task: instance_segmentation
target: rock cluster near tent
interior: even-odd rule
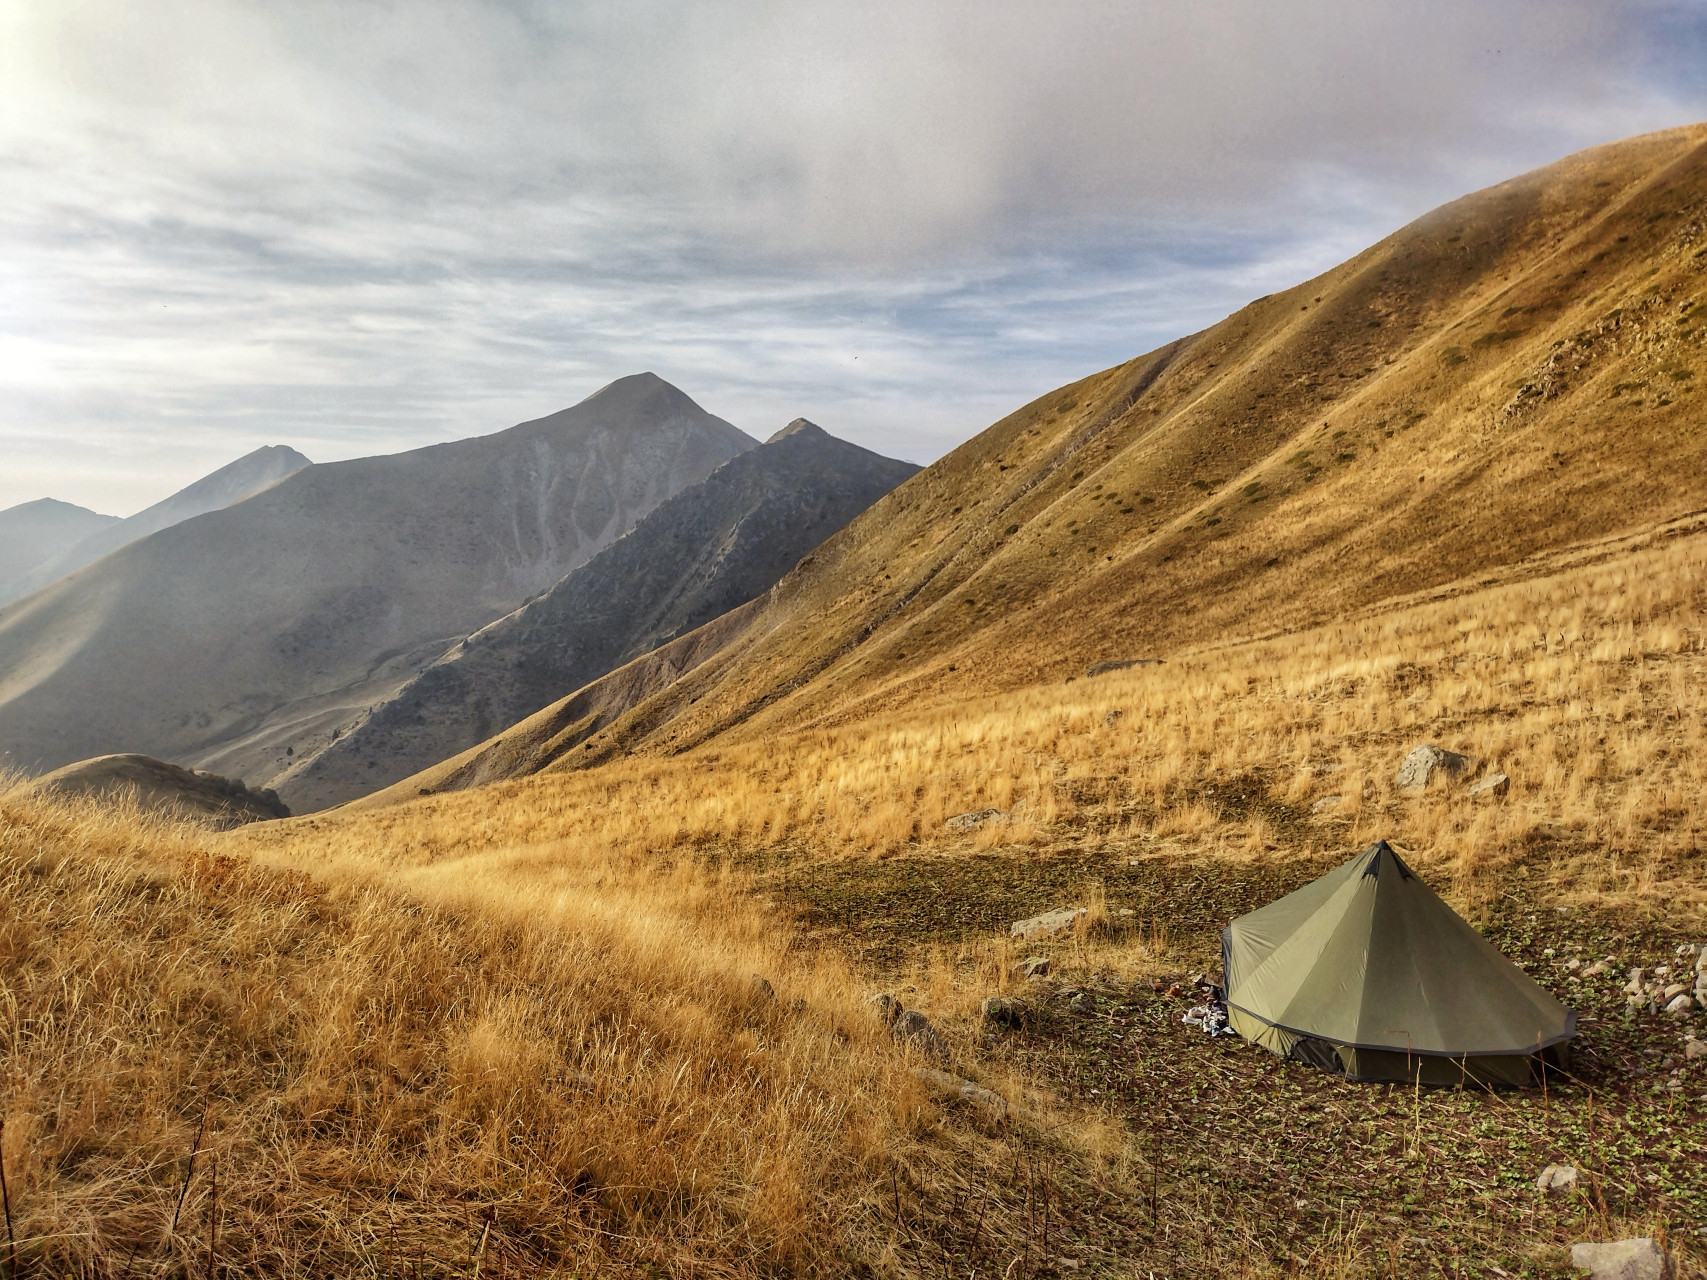
[[[1679,948],[1678,963],[1631,967],[1628,971],[1624,991],[1627,1006],[1633,1010],[1645,1009],[1651,1013],[1662,1011],[1674,1017],[1682,1017],[1707,1006],[1707,945],[1688,944]]]

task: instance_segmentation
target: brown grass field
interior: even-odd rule
[[[1702,777],[1704,536],[1685,525],[1530,568],[1510,582],[1397,606],[1311,632],[1177,654],[1168,662],[965,705],[663,759],[642,758],[377,809],[213,833],[101,808],[54,807],[17,788],[4,799],[6,1166],[20,1248],[53,1274],[192,1274],[214,1256],[220,1274],[828,1274],[1050,1274],[1068,1257],[1104,1274],[1421,1274],[1368,1205],[1324,1216],[1306,1248],[1267,1217],[1272,1205],[1217,1203],[1218,1174],[1161,1168],[1148,1118],[1216,1078],[1143,980],[1208,958],[1221,894],[1285,889],[1377,835],[1389,835],[1449,898],[1497,934],[1512,884],[1528,908],[1641,924],[1620,946],[1707,934],[1707,904],[1693,804]],[[1457,1191],[1462,1265],[1553,1266],[1569,1227],[1666,1230],[1685,1252],[1707,1198],[1697,1161],[1666,1172],[1669,1200],[1603,1191],[1560,1225],[1506,1216]],[[861,1000],[885,985],[938,1020],[957,1071],[994,1086],[1016,1105],[1005,1127],[932,1100]],[[1077,898],[1096,907],[1084,934],[1054,948],[1059,973],[1123,1011],[1087,1020],[1054,1013],[1048,985],[1012,980],[1002,919]],[[1406,1103],[1247,1051],[1235,1061],[1354,1110],[1372,1094],[1417,1161],[1455,1106],[1535,1111],[1539,1100],[1425,1095]],[[1426,740],[1469,752],[1514,778],[1507,797],[1476,803],[1448,786],[1403,799],[1389,785],[1403,752]],[[1646,1097],[1608,1064],[1592,1087],[1563,1084],[1547,1105],[1642,1129]],[[1036,1023],[1006,1038],[979,1025],[976,999],[1001,989],[1036,1004]],[[1699,1141],[1703,1085],[1696,1065],[1664,1113]],[[1144,1025],[1148,1056],[1123,1062],[1088,1030]],[[1014,815],[966,837],[943,832],[946,816],[991,805]],[[1166,1189],[1160,1242],[1146,1196],[1151,1177]],[[1525,1154],[1560,1122],[1518,1126]],[[1200,900],[1194,913],[1168,879],[1190,873]],[[1186,1071],[1160,1101],[1142,1086]],[[1168,1109],[1170,1136],[1197,1123]]]
[[[1707,862],[1698,799],[1707,780],[1707,507],[1694,307],[1707,244],[1707,127],[1606,147],[1440,209],[1340,268],[1178,344],[1040,399],[928,469],[830,541],[767,596],[451,763],[357,806],[226,833],[0,784],[0,1160],[8,1212],[0,1276],[743,1277],[1565,1277],[1571,1241],[1657,1234],[1685,1277],[1707,1275],[1707,1059],[1685,1055],[1707,1020],[1629,1011],[1620,992],[1625,965],[1679,964],[1679,945],[1707,943]],[[1182,1026],[1174,982],[1212,965],[1225,921],[1302,884],[1382,836],[1500,947],[1585,1015],[1570,1071],[1537,1092],[1416,1091],[1354,1084]],[[1423,742],[1467,753],[1511,789],[1477,801],[1459,783],[1401,796],[1394,771]],[[931,1018],[942,1053],[893,1039],[866,1001],[885,991]],[[1043,908],[1089,907],[1075,932],[1016,951],[1006,925]],[[936,1092],[916,1069],[946,1067],[1007,1099],[1005,1119]],[[1549,1162],[1582,1168],[1583,1190],[1549,1198],[1532,1184]],[[1016,1002],[1013,1026],[983,1021],[980,1000],[1000,992]],[[1000,818],[958,833],[945,820],[990,807]],[[1029,954],[1052,960],[1043,980],[1011,972]],[[1166,659],[1090,677],[1095,661]]]

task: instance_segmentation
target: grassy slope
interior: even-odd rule
[[[742,629],[683,678],[638,701],[590,687],[591,718],[543,714],[494,751],[504,766],[431,770],[387,799],[561,760],[561,767],[600,763],[621,750],[671,752],[715,739],[757,739],[782,727],[834,723],[924,701],[945,703],[1076,674],[1098,660],[1166,653],[1224,636],[1297,629],[1391,597],[1467,581],[1518,560],[1707,507],[1707,469],[1697,380],[1703,337],[1691,318],[1707,243],[1707,127],[1696,126],[1597,149],[1443,207],[1318,279],[1252,304],[1212,329],[1048,395],[999,422],[883,500],[782,582]],[[611,682],[630,690],[649,683],[628,671]]]
[[[482,788],[208,836],[0,796],[1,949],[8,1002],[5,1159],[29,1248],[114,1271],[132,1249],[144,1273],[205,1258],[205,1226],[220,1217],[198,1173],[176,1238],[166,1233],[203,1097],[214,1096],[228,1267],[276,1274],[385,1272],[414,1251],[430,1274],[468,1274],[483,1236],[486,1273],[582,1275],[600,1265],[693,1274],[1048,1274],[1069,1257],[1083,1274],[1344,1275],[1561,1274],[1569,1240],[1657,1230],[1701,1270],[1686,1233],[1702,1224],[1703,1064],[1669,1068],[1687,1024],[1622,1013],[1617,976],[1573,984],[1568,954],[1650,965],[1707,930],[1707,879],[1693,797],[1707,780],[1707,534],[1686,508],[1699,449],[1674,403],[1690,326],[1640,324],[1640,347],[1599,350],[1561,395],[1501,419],[1492,443],[1474,444],[1474,395],[1497,414],[1552,329],[1475,347],[1507,307],[1493,256],[1462,272],[1485,296],[1464,325],[1440,282],[1444,318],[1319,414],[1318,389],[1271,380],[1295,429],[1248,457],[1203,402],[1220,384],[1210,339],[1291,352],[1344,289],[1196,338],[1120,417],[1137,364],[1048,398],[925,474],[789,581],[679,695],[688,718],[644,721],[653,747],[723,728],[697,751],[652,750]],[[1178,1030],[1179,1007],[1146,981],[1208,962],[1225,916],[1298,882],[1377,834],[1390,835],[1434,884],[1570,1001],[1597,1014],[1579,1077],[1538,1100],[1368,1089]],[[955,1066],[1020,1102],[1016,1123],[994,1134],[926,1098],[857,1002],[880,981],[938,1020]],[[1050,947],[1063,980],[1091,991],[1094,1013],[1067,1013],[1064,986],[1012,980],[1003,921],[1082,896],[1094,927]],[[1413,799],[1392,792],[1393,768],[1419,740],[1471,751],[1515,779],[1507,797],[1478,805],[1448,786]],[[1693,143],[1691,134],[1590,154],[1571,189],[1612,220]],[[1291,459],[1403,367],[1439,395],[1317,470]],[[1547,206],[1547,176],[1514,184],[1531,257],[1548,244],[1596,271],[1577,211]],[[1134,607],[1262,556],[1258,533],[1291,539],[1239,594],[1198,594],[1194,610]],[[1668,236],[1649,262],[1694,272],[1687,217],[1591,233]],[[1591,1194],[1547,1200],[1527,1184],[1555,1158],[1591,1171]],[[1169,663],[1061,684],[1060,675],[1153,641]],[[983,1027],[976,1001],[1004,987],[1032,1011],[1022,1032]],[[1489,473],[1536,474],[1580,448],[1596,465],[1501,491]],[[944,830],[943,817],[990,804],[1011,815],[968,836]],[[1428,532],[1432,551],[1407,569],[1381,538]],[[1476,242],[1449,209],[1437,234],[1439,256]],[[750,705],[865,636],[793,694]],[[1607,276],[1595,308],[1652,285]],[[1267,458],[1267,497],[1250,502],[1243,475]],[[1233,643],[1223,633],[1286,624],[1291,634]],[[778,1007],[753,998],[753,971],[776,982]],[[1376,281],[1394,258],[1339,270]],[[1505,505],[1462,532],[1477,500]]]

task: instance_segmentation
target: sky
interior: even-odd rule
[[[1033,397],[1210,324],[1253,298],[1310,278],[1438,204],[1586,146],[1707,118],[1707,4],[1700,0],[1404,0],[1021,3],[949,0],[531,3],[4,0],[0,29],[0,508],[47,495],[125,516],[261,444],[288,444],[323,462],[491,432],[560,409],[622,375],[650,369],[760,439],[799,415],[878,451],[926,464]]]

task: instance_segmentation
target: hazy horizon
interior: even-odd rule
[[[760,440],[797,416],[887,455],[926,464],[1036,394],[1208,325],[1250,299],[1311,277],[1442,202],[1590,145],[1707,117],[1707,14],[1691,3],[1562,4],[1450,3],[1420,13],[1396,4],[1238,4],[1203,11],[1152,3],[1072,6],[872,3],[811,12],[767,4],[269,6],[229,3],[18,5],[0,19],[0,147],[10,179],[1,201],[0,508],[46,496],[126,516],[256,447],[284,443],[322,462],[494,432],[570,405],[618,377],[650,369]]]

